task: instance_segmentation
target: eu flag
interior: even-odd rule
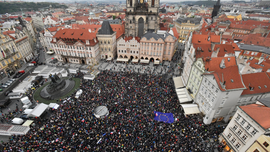
[[[155,116],[154,119],[158,121],[162,121],[166,123],[173,123],[174,122],[174,118],[172,113],[166,113],[158,112],[154,111]]]

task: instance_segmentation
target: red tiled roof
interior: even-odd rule
[[[47,30],[51,31],[49,32],[54,32],[58,30],[58,29],[62,27],[60,26],[55,27],[47,28]]]
[[[210,74],[213,74],[221,91],[223,91],[235,89],[241,89],[245,88],[244,84],[242,83],[242,79],[240,74],[239,73],[238,66],[236,65],[234,66],[230,66],[223,69],[217,70]],[[222,84],[225,84],[225,88],[222,87]]]
[[[116,32],[116,39],[117,39],[123,35],[124,35],[125,31],[125,29],[124,24],[120,25],[122,24],[111,24],[111,27],[114,32]]]
[[[209,57],[207,58],[203,58],[205,69],[210,72],[212,72],[216,71],[221,70],[220,65],[220,64],[222,61],[223,59],[225,66],[226,67],[234,66],[238,65],[236,63],[236,58],[234,57],[214,57],[210,59]]]
[[[133,39],[133,37],[131,36],[127,36],[129,37],[124,37],[125,42],[127,42]],[[135,37],[135,40],[137,40],[137,42],[140,42],[140,37]]]
[[[211,44],[193,44],[193,46],[195,49],[196,54],[196,58],[202,58],[211,57],[212,53]]]
[[[83,21],[88,22],[89,21],[88,18],[90,17],[86,16],[76,16],[75,19],[77,21]]]
[[[29,22],[33,19],[31,17],[27,17],[23,19],[27,21]]]
[[[216,44],[214,48],[214,51],[217,51],[219,48],[218,57],[224,57],[226,53],[227,54],[235,54],[233,47],[231,44]]]
[[[9,16],[10,19],[16,19],[20,16]]]
[[[72,24],[72,28],[75,29],[85,29],[89,30],[89,28],[92,32],[97,33],[99,28],[101,28],[101,25],[91,24]]]
[[[241,43],[252,45],[257,45],[261,46],[270,47],[270,38],[261,37],[260,35],[256,34],[250,34],[242,40]]]
[[[25,37],[15,42],[17,43],[22,42],[20,41],[24,41],[23,40],[28,38],[26,35]]]
[[[176,41],[179,37],[179,35],[175,26],[174,28],[173,26],[172,30],[174,34],[174,36],[176,37]]]
[[[74,19],[73,17],[66,17],[68,18],[63,18],[64,21],[66,21]]]
[[[210,38],[211,42],[215,43],[219,43],[220,41],[220,36],[218,35],[210,35]]]
[[[270,65],[269,60],[264,60],[259,64],[258,65],[259,61],[260,60],[254,59],[250,60],[248,60],[247,63],[249,63],[250,67],[254,68],[255,69],[262,69],[262,72],[266,72],[269,68],[270,70]]]
[[[257,27],[253,26],[240,24],[230,24],[229,28],[234,29],[239,29],[251,31],[252,30]]]
[[[253,94],[258,94],[270,92],[270,83],[269,74],[268,74],[265,72],[258,72],[260,73],[256,73],[244,74],[242,75],[243,81],[247,89],[245,89],[242,93],[242,95]]]
[[[220,42],[220,36],[218,35],[212,35],[208,36],[210,35],[193,34],[192,39],[192,43],[195,44],[211,44],[211,42]]]
[[[95,33],[91,33],[86,29],[60,29],[54,36],[53,38],[57,38],[58,40],[62,39],[60,40],[65,40],[65,39],[79,41],[79,40],[84,43],[86,43],[86,40],[89,40],[90,46],[93,46],[97,44],[98,42],[98,40],[96,38],[96,34]],[[95,43],[94,39],[96,39],[96,41]],[[53,41],[52,43],[54,43]]]
[[[59,21],[59,19],[55,17],[51,17],[51,19],[57,22]]]
[[[251,105],[240,106],[241,109],[255,121],[259,124],[265,129],[266,129],[270,128],[270,120],[269,122],[270,114],[270,108],[268,107],[266,107],[262,105],[254,104],[249,104]]]

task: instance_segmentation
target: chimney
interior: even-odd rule
[[[222,59],[221,63],[220,64],[220,68],[222,69],[226,68],[225,65],[225,59]]]

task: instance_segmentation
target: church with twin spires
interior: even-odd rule
[[[148,32],[154,32],[156,33],[159,28],[160,17],[159,16],[159,10],[160,0],[147,0],[147,3],[146,0],[126,0],[126,19],[125,32],[125,36],[141,37]]]

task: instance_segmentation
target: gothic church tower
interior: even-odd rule
[[[141,37],[146,33],[149,31],[153,32],[157,32],[159,28],[160,17],[159,16],[159,10],[160,0],[147,0],[147,3],[146,0],[126,0],[126,19],[125,32],[125,36],[136,36]]]

